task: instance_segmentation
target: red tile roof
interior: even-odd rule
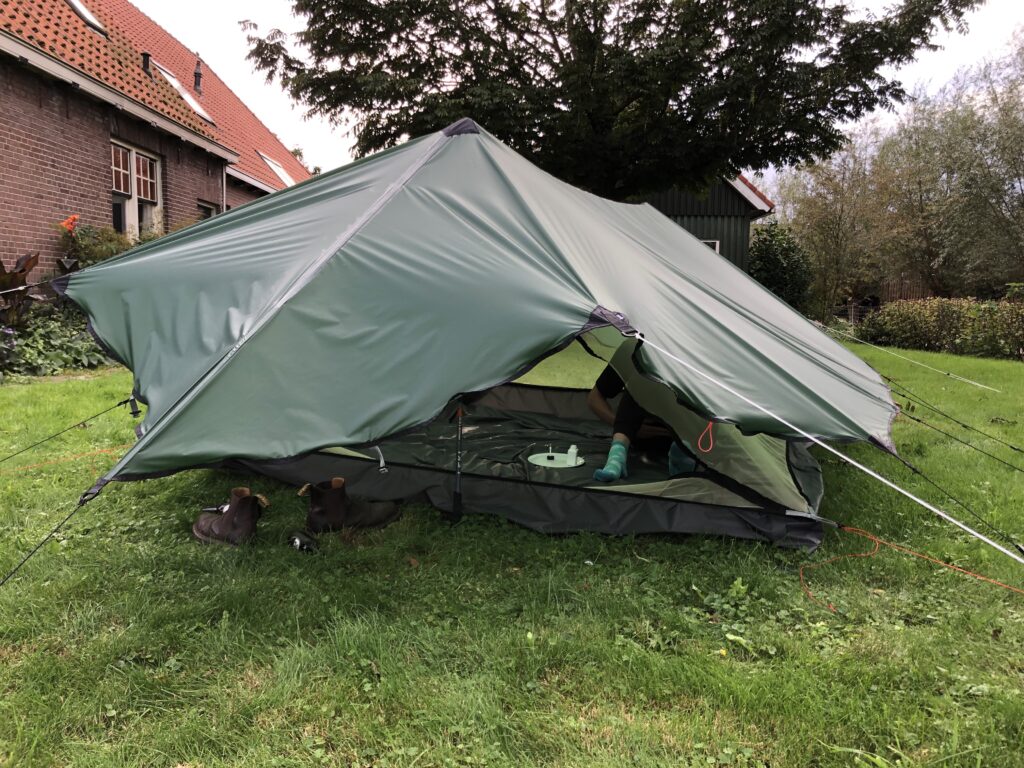
[[[98,33],[83,20],[65,0],[0,0],[0,30],[18,38],[181,125],[238,153],[240,159],[231,167],[273,189],[281,189],[286,185],[257,153],[261,152],[280,164],[296,182],[309,178],[310,173],[207,65],[202,66],[202,96],[193,89],[196,55],[127,0],[82,0],[83,4],[104,25],[107,36]],[[153,60],[169,71],[213,119],[212,125],[196,113],[154,66],[150,77],[142,68],[142,52],[150,53]]]

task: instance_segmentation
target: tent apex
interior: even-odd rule
[[[444,135],[451,137],[452,136],[467,134],[479,134],[481,130],[475,121],[468,117],[464,117],[448,126],[443,131]]]

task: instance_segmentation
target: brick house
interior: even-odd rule
[[[59,237],[54,225],[71,214],[79,214],[83,223],[137,233],[148,228],[163,232],[218,213],[308,178],[310,173],[198,56],[126,0],[0,0],[0,258],[8,267],[22,254],[39,251],[42,257],[34,279],[54,271]]]

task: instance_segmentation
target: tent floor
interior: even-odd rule
[[[610,441],[610,427],[595,419],[525,410],[492,400],[468,405],[463,422],[463,512],[496,514],[545,533],[561,533],[586,530],[615,534],[672,532],[714,534],[769,541],[782,546],[812,548],[820,543],[823,528],[819,519],[766,508],[733,492],[699,472],[669,481],[667,456],[649,454],[647,462],[635,452],[630,455],[629,478],[608,484],[595,482],[593,472],[603,465]],[[291,460],[244,463],[259,472],[297,485],[344,475],[353,494],[382,499],[424,500],[447,512],[452,506],[456,460],[457,428],[448,411],[433,422],[380,443],[385,471],[375,449],[327,449]],[[575,468],[546,468],[528,462],[530,454],[546,453],[549,445],[561,453],[574,443],[586,464]]]
[[[668,480],[667,448],[658,453],[633,451],[630,456],[628,477],[612,483],[600,483],[594,480],[594,471],[603,466],[610,444],[610,428],[602,422],[576,419],[476,405],[467,408],[463,421],[463,473],[573,487],[594,486],[608,490]],[[457,425],[448,419],[440,419],[418,429],[387,440],[381,447],[387,463],[433,467],[454,472],[456,467]],[[563,454],[571,445],[576,445],[585,464],[572,468],[549,468],[530,463],[529,456],[546,452],[550,448]]]

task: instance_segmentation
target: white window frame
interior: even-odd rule
[[[155,60],[150,60],[153,65],[186,102],[191,109],[207,122],[215,124],[213,120],[198,101],[182,84],[170,70],[163,66]]]
[[[103,25],[98,19],[85,5],[83,0],[67,0],[67,2],[77,14],[86,24],[105,36],[107,33]]]
[[[136,157],[141,156],[153,162],[155,171],[154,181],[157,201],[142,200],[142,202],[153,205],[153,221],[151,229],[157,232],[163,232],[162,161],[158,155],[135,147],[122,141],[111,139],[111,145],[129,151],[130,184],[131,194],[127,195],[113,190],[113,177],[111,177],[111,192],[114,203],[121,201],[125,234],[134,239],[138,239],[141,234],[138,213],[139,204],[136,163]]]
[[[281,164],[261,151],[256,151],[268,166],[287,187],[294,186],[296,182]]]
[[[701,240],[702,243],[715,251],[715,253],[720,254],[720,240]]]

